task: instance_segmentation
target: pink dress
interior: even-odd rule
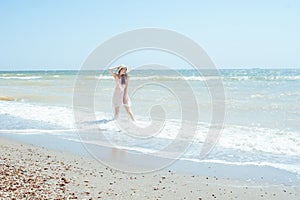
[[[116,80],[116,85],[114,89],[112,101],[113,106],[116,107],[121,106],[123,104],[125,106],[126,106],[130,107],[131,103],[130,99],[126,93],[126,102],[128,103],[123,102],[123,98],[126,85],[127,84],[121,84],[121,79],[117,76],[116,75],[115,82]]]

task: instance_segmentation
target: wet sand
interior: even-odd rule
[[[3,101],[14,101],[15,99],[15,98],[7,96],[0,96],[0,100]]]
[[[44,148],[0,138],[0,199],[105,199],[213,199],[293,199],[298,200],[300,195],[300,191],[299,187],[250,182],[220,178],[213,176],[202,176],[185,173],[179,173],[166,169],[155,172],[138,174],[126,173],[114,170],[101,164],[97,161],[91,158],[60,151],[51,150]]]

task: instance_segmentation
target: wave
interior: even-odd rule
[[[130,76],[130,80],[160,80],[164,81],[173,80],[180,80],[197,81],[201,81],[210,80],[219,79],[219,77],[213,76],[209,77],[193,76]],[[107,80],[111,80],[113,79],[112,76],[101,76],[97,77],[90,77],[87,79],[92,79]]]
[[[40,76],[0,76],[0,79],[15,79],[26,80],[39,79],[43,78]]]
[[[300,75],[262,75],[258,74],[254,75],[234,75],[228,74],[212,75],[201,75],[181,74],[177,75],[165,73],[160,75],[157,71],[156,73],[148,75],[142,74],[129,74],[131,80],[161,80],[172,81],[177,80],[198,81],[202,81],[215,80],[220,79],[224,81],[296,81],[300,80]],[[56,74],[51,75],[47,74],[29,75],[8,75],[4,74],[0,75],[0,79],[9,80],[24,80],[47,79],[52,79],[56,80],[61,79],[77,79],[75,74],[64,75]],[[109,75],[83,75],[85,80],[93,80],[97,79],[102,80],[111,80],[114,78]]]
[[[56,130],[50,129],[37,129],[31,128],[33,129],[0,129],[0,133],[7,133],[23,135],[29,135],[50,134],[59,135],[63,135],[63,133],[73,133],[77,130],[73,129],[54,129]]]
[[[0,104],[1,109],[0,112],[0,116],[2,113],[1,125],[1,129],[5,129],[6,126],[10,128],[12,124],[14,124],[15,118],[19,120],[18,124],[15,125],[21,128],[28,126],[28,120],[32,120],[33,126],[38,126],[38,123],[48,123],[50,127],[50,125],[60,127],[70,128],[74,127],[73,124],[72,110],[70,108],[59,106],[48,106],[40,104],[35,104],[23,102],[15,101],[14,102],[2,101]],[[15,117],[11,119],[8,117]],[[5,118],[6,117],[9,119],[5,120]],[[21,123],[23,119],[23,124]]]
[[[280,155],[285,155],[296,156],[300,154],[300,141],[299,132],[269,128],[233,125],[224,125],[221,137],[218,144],[221,147],[245,151],[270,153]],[[71,107],[36,104],[25,102],[20,102],[16,101],[12,102],[6,101],[1,101],[0,104],[1,108],[0,113],[4,119],[2,119],[2,125],[1,129],[5,129],[5,123],[8,127],[12,121],[5,122],[5,116],[12,116],[24,119],[24,123],[28,122],[27,120],[33,120],[42,123],[48,123],[58,127],[62,127],[66,129],[75,129],[77,125],[75,123],[73,117],[73,111]],[[113,120],[108,123],[97,123],[113,117],[111,113],[96,112],[96,122],[91,121],[87,118],[84,117],[86,113],[82,112],[83,119],[88,123],[79,124],[88,128],[92,125],[96,125],[113,136],[116,132],[120,133],[121,130]],[[176,138],[180,127],[182,123],[180,119],[167,119],[164,128],[166,128],[154,137],[163,139],[172,140]],[[210,124],[206,122],[199,122],[197,131],[195,134],[194,142],[199,143],[203,143],[209,130]],[[135,116],[145,128],[149,122],[149,119],[142,116]],[[123,133],[119,134],[120,141],[127,140]],[[185,137],[181,137],[182,140]],[[188,141],[191,138],[187,138]]]
[[[226,76],[222,76],[222,79],[226,81],[291,81],[300,80],[300,75],[294,76],[261,76],[257,75],[259,76]]]
[[[218,160],[235,164],[265,165],[280,168],[299,173],[299,168],[292,163],[299,163],[300,159],[300,132],[268,128],[232,125],[225,125],[221,136],[217,142],[215,147],[209,156],[209,161]],[[79,139],[77,133],[77,126],[74,121],[72,107],[47,105],[34,103],[13,101],[0,101],[0,133],[4,132],[12,134],[50,134],[55,135],[64,139],[84,141]],[[120,128],[116,122],[106,119],[111,119],[111,113],[107,113],[99,112],[95,113],[96,117],[96,121],[85,117],[83,112],[83,120],[79,125],[92,130],[96,127],[98,131],[101,130],[101,134],[96,134],[92,131],[87,135],[86,139],[96,143],[103,136],[114,145],[130,150],[135,150],[144,153],[159,151],[174,141],[178,136],[178,131],[182,123],[180,119],[166,119],[164,126],[159,133],[145,139],[130,136],[126,132],[126,127]],[[194,138],[189,138],[182,136],[178,138],[184,141],[191,142],[192,144],[182,159],[199,160],[199,155],[209,130],[210,124],[206,122],[200,122]],[[146,127],[149,120],[142,116],[135,116]]]
[[[131,81],[132,80],[162,80],[168,81],[168,80],[172,81],[177,80],[198,81],[201,81],[216,80],[220,79],[224,81],[293,81],[300,80],[300,76],[222,76],[224,75],[216,76],[161,76],[157,75],[153,76],[135,76],[134,75],[130,76]],[[109,80],[113,80],[112,76],[88,76],[90,77],[86,77],[86,79],[90,79]]]

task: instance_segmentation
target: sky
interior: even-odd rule
[[[0,70],[35,70],[68,69],[79,69],[91,52],[105,41],[118,34],[135,29],[151,27],[172,30],[182,34],[197,42],[206,52],[218,68],[300,68],[300,3],[296,0],[232,0],[222,1],[212,0],[208,1],[198,0],[179,1],[175,0],[131,0],[123,1],[111,0],[107,1],[77,0],[29,0],[25,1],[9,0],[1,0],[0,5]],[[126,61],[132,65],[141,64],[144,59],[149,61],[149,53],[144,55],[132,56]],[[159,63],[161,59],[170,59],[170,64],[180,67],[185,65],[167,55],[153,56]]]

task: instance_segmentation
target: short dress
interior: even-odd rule
[[[126,93],[126,97],[127,103],[125,104],[123,104],[123,98],[126,85],[127,84],[121,84],[121,80],[117,75],[115,79],[116,85],[113,92],[112,104],[114,107],[118,107],[122,105],[129,107],[131,106],[131,102],[130,99]]]

